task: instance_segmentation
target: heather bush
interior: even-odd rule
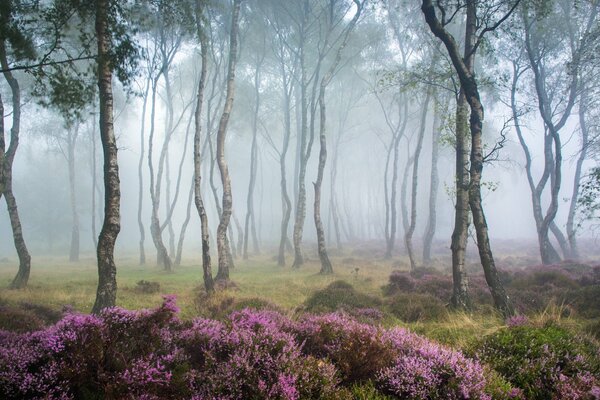
[[[560,398],[579,399],[594,398],[593,394],[598,391],[600,367],[600,362],[597,345],[582,337],[574,337],[571,331],[553,324],[541,327],[526,325],[519,325],[500,330],[486,337],[475,346],[475,354],[514,385],[522,389],[526,399],[540,399]]]
[[[57,399],[101,399],[105,398],[168,399],[314,399],[332,400],[358,398],[385,399],[389,396],[417,398],[425,393],[429,399],[488,398],[483,389],[489,387],[481,365],[476,361],[403,329],[386,329],[359,322],[344,314],[307,315],[294,322],[276,311],[246,309],[234,312],[223,321],[199,318],[184,323],[177,316],[178,311],[173,297],[166,297],[163,305],[153,310],[129,311],[118,308],[107,309],[98,316],[69,314],[55,325],[40,331],[20,334],[0,330],[0,398]],[[575,389],[565,383],[559,388],[564,394]],[[433,384],[434,389],[424,387]]]
[[[292,335],[281,331],[279,327],[285,320],[280,314],[269,312],[257,312],[248,309],[232,314],[227,324],[208,320],[199,319],[194,321],[192,326],[181,334],[183,348],[189,356],[190,370],[188,374],[193,393],[202,398],[222,398],[226,399],[259,398],[294,399],[303,398],[325,398],[335,393],[337,381],[334,367],[330,364],[301,356],[300,350]]]
[[[394,355],[389,345],[382,340],[382,330],[371,325],[360,323],[345,314],[328,314],[323,316],[306,315],[300,321],[289,328],[300,343],[304,343],[302,349],[303,353],[322,359],[329,359],[339,369],[343,383],[348,384],[373,378],[376,372],[393,361]]]
[[[141,293],[151,294],[154,293],[158,293],[160,290],[160,284],[157,282],[148,281],[144,280],[139,280],[136,284],[135,290]]]
[[[414,293],[410,294],[398,293],[387,300],[387,308],[389,312],[401,320],[407,322],[426,321],[444,319],[447,315],[447,311],[445,305],[437,298],[427,294]]]
[[[340,310],[344,310],[349,311],[357,309],[373,308],[381,306],[381,300],[376,297],[365,294],[358,291],[350,284],[344,281],[339,280],[333,282],[323,289],[315,291],[305,302],[305,307],[306,311],[318,313],[328,312],[332,312]]]
[[[251,308],[257,310],[265,310],[280,311],[280,308],[267,300],[257,297],[247,298],[238,298],[228,295],[210,295],[203,293],[197,300],[197,311],[200,316],[213,319],[224,320],[233,312],[242,310],[246,308]]]
[[[573,279],[563,271],[550,269],[547,270],[528,272],[519,275],[512,280],[511,287],[517,290],[529,289],[533,287],[538,288],[541,290],[551,290],[556,288],[565,289],[573,289],[578,287],[579,285],[576,280]]]
[[[376,387],[383,393],[409,399],[490,399],[489,395],[485,393],[486,383],[484,368],[477,362],[466,357],[461,353],[447,348],[400,328],[395,328],[385,332],[383,340],[390,345],[395,354],[395,359],[392,365],[379,371],[376,377]]]
[[[416,283],[415,279],[407,272],[393,270],[388,279],[388,284],[384,287],[384,291],[386,295],[391,295],[395,294],[399,292],[411,292],[414,290]]]
[[[586,318],[600,318],[600,285],[591,285],[568,292],[565,297],[565,303],[573,307],[578,314]]]
[[[36,314],[30,311],[19,308],[6,306],[0,306],[0,329],[13,332],[28,332],[42,329],[44,326],[44,321],[39,318]]]

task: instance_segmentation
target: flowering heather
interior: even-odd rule
[[[381,394],[411,399],[487,399],[485,371],[478,362],[403,329],[386,329],[360,323],[344,314],[307,315],[295,322],[276,312],[245,309],[231,314],[224,322],[200,318],[185,323],[178,318],[174,297],[168,297],[158,309],[132,312],[118,308],[108,309],[99,316],[71,314],[47,330],[26,334],[0,332],[0,398],[59,399],[94,398],[179,399],[336,399],[349,397],[349,387],[372,382]],[[566,383],[560,389],[562,393],[571,393],[588,384],[589,378],[583,374],[576,389]]]

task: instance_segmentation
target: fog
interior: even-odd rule
[[[364,11],[351,35],[325,96],[327,108],[326,136],[328,153],[324,174],[321,211],[328,248],[337,247],[332,205],[339,216],[341,245],[350,247],[362,241],[386,241],[386,190],[390,190],[392,167],[386,175],[386,159],[391,140],[390,126],[407,120],[399,148],[396,206],[398,210],[395,255],[405,255],[403,237],[407,221],[401,208],[410,209],[412,167],[406,163],[414,155],[420,127],[421,112],[428,81],[435,82],[438,76],[427,76],[426,68],[434,41],[417,9],[405,5],[407,14],[375,4]],[[103,217],[102,150],[98,137],[96,106],[88,105],[82,111],[82,118],[69,128],[54,107],[44,107],[32,93],[35,83],[29,74],[17,71],[23,91],[21,138],[13,169],[13,184],[27,244],[34,258],[39,255],[69,256],[72,225],[66,141],[67,130],[77,131],[74,178],[81,252],[92,255]],[[227,132],[225,153],[232,182],[233,210],[231,243],[238,248],[246,219],[256,92],[258,82],[257,161],[253,219],[261,251],[275,256],[281,235],[282,201],[279,159],[285,130],[280,58],[276,33],[278,12],[284,24],[289,22],[294,8],[250,1],[242,9],[239,59],[235,79],[235,98]],[[502,55],[502,38],[492,38],[490,47],[497,46],[497,53],[477,58],[476,75],[487,82],[482,91],[485,111],[484,148],[492,149],[504,133],[506,139],[492,161],[486,162],[483,174],[483,201],[493,250],[495,242],[511,241],[528,244],[537,255],[537,233],[525,168],[525,156],[517,138],[509,104],[510,90],[502,77],[511,72],[509,49]],[[183,37],[170,66],[168,92],[164,75],[158,79],[152,162],[156,169],[169,123],[174,126],[165,159],[159,215],[162,224],[169,212],[167,205],[177,196],[171,221],[161,234],[171,255],[192,204],[183,250],[184,260],[197,260],[201,251],[200,222],[190,198],[193,169],[194,108],[200,68],[199,48],[194,38],[175,29],[169,34]],[[121,189],[121,229],[117,243],[117,256],[136,256],[140,239],[138,224],[139,161],[142,154],[143,202],[141,213],[146,235],[145,248],[150,263],[154,263],[155,251],[149,232],[151,218],[150,173],[148,163],[149,132],[152,121],[149,98],[142,122],[147,71],[151,59],[142,57],[134,82],[126,89],[115,80],[115,121]],[[456,88],[446,86],[457,81],[446,79],[435,92],[427,113],[419,162],[414,244],[420,248],[428,219],[433,132],[441,132],[438,163],[439,175],[435,242],[449,250],[454,221],[455,150],[453,143]],[[223,103],[229,9],[215,6],[211,29],[212,51],[206,97],[212,96],[203,113],[202,191],[213,241],[219,220],[215,198],[210,186],[211,176],[220,200],[222,188],[214,157],[216,123]],[[564,231],[568,216],[577,158],[582,148],[576,104],[560,134],[563,142],[562,182],[555,225]],[[544,172],[544,123],[536,111],[531,76],[525,75],[517,100],[528,108],[521,121],[532,159],[532,174],[535,180]],[[298,82],[292,79],[290,146],[286,156],[287,187],[293,206],[287,235],[292,238],[298,182],[298,152],[301,145]],[[307,207],[303,239],[307,252],[314,251],[317,237],[313,220],[314,182],[317,178],[319,153],[319,109],[313,96],[314,140],[306,171]],[[16,258],[7,210],[0,208],[0,258]],[[307,68],[314,74],[315,58],[325,46],[314,32],[309,42]],[[594,222],[583,222],[576,232],[582,243],[596,245]],[[156,35],[151,30],[136,37],[142,47],[151,53]],[[435,72],[452,70],[447,58],[438,56]],[[325,54],[323,71],[333,60],[337,38]],[[352,5],[346,7],[340,25],[348,24],[353,13]],[[5,80],[0,83],[3,100],[11,97]],[[597,165],[592,156],[583,163],[583,172]],[[542,196],[543,209],[551,202],[547,189]],[[442,123],[434,127],[434,111],[437,107]],[[5,106],[5,126],[11,118],[11,107]],[[459,31],[465,22],[457,21],[451,29]],[[291,55],[284,63],[294,73]],[[404,200],[401,194],[404,180],[408,180]],[[340,35],[340,27],[333,29],[333,35]],[[206,146],[207,133],[213,142]],[[401,114],[406,102],[408,114]],[[92,186],[95,167],[96,187]],[[255,76],[260,62],[260,77]]]

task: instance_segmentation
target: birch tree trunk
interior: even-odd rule
[[[12,124],[8,149],[6,149],[6,145],[4,137],[4,105],[0,97],[0,106],[1,110],[0,117],[2,124],[0,131],[0,162],[0,196],[3,195],[6,202],[13,235],[13,240],[19,260],[19,268],[17,274],[9,286],[10,288],[19,289],[26,287],[29,279],[31,266],[31,258],[24,239],[16,199],[13,192],[12,181],[12,168],[19,142],[20,129],[21,107],[20,87],[17,80],[8,69],[5,38],[0,37],[0,64],[4,70],[3,75],[9,86],[12,98]]]
[[[210,240],[207,215],[202,197],[201,186],[201,147],[202,109],[207,76],[208,42],[206,34],[200,24],[202,17],[202,0],[196,0],[196,7],[197,29],[201,47],[201,74],[197,91],[197,101],[195,113],[193,161],[194,167],[194,202],[201,224],[202,260],[203,278],[205,289],[208,293],[214,293],[214,283],[212,275],[210,251]],[[210,132],[207,132],[207,143]]]
[[[99,236],[97,254],[99,279],[96,298],[92,311],[96,314],[106,307],[111,307],[115,305],[117,288],[116,275],[116,266],[114,260],[114,247],[120,228],[120,185],[116,141],[113,124],[113,108],[112,75],[108,57],[110,49],[110,39],[108,27],[108,0],[96,0],[96,8],[95,27],[97,39],[98,53],[97,63],[98,75],[100,126],[100,133],[104,156],[104,180],[105,194],[104,217],[103,225]]]
[[[217,134],[217,145],[216,158],[221,176],[221,182],[223,187],[222,202],[222,212],[216,235],[218,258],[218,270],[216,279],[223,281],[229,280],[229,275],[230,257],[228,253],[227,238],[227,232],[232,212],[232,200],[231,183],[227,163],[225,157],[225,143],[227,127],[231,111],[233,107],[234,95],[235,71],[237,56],[237,39],[239,28],[238,24],[241,0],[234,0],[233,7],[230,35],[229,60],[227,78],[227,85],[225,105],[221,117]]]

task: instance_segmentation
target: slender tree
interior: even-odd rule
[[[229,281],[229,274],[230,260],[227,242],[227,232],[232,212],[233,198],[232,200],[231,182],[228,169],[227,162],[225,158],[225,141],[227,130],[228,121],[233,107],[235,84],[235,69],[237,60],[239,23],[239,15],[242,0],[234,0],[233,7],[229,40],[229,57],[227,79],[226,99],[217,134],[217,143],[216,158],[221,177],[221,182],[223,187],[222,202],[222,211],[216,235],[218,256],[218,270],[216,280]]]
[[[442,8],[442,21],[438,19],[432,0],[422,0],[422,9],[426,22],[433,34],[441,40],[446,48],[461,84],[461,90],[464,94],[470,109],[470,116],[469,125],[471,137],[469,203],[476,231],[479,253],[486,280],[491,292],[496,308],[506,315],[514,314],[514,310],[497,273],[488,235],[488,228],[481,200],[481,180],[484,162],[484,156],[482,134],[484,115],[484,109],[480,99],[478,86],[474,73],[474,55],[486,32],[493,31],[510,16],[518,4],[518,1],[511,5],[508,12],[492,23],[486,18],[484,27],[477,34],[477,27],[481,25],[477,21],[477,2],[473,0],[466,0],[466,14],[465,53],[467,57],[462,58],[457,42],[445,27],[445,12]]]
[[[104,219],[98,242],[97,255],[99,280],[95,302],[92,309],[92,313],[99,313],[103,308],[115,306],[117,286],[116,277],[116,266],[114,260],[114,249],[116,240],[120,230],[120,186],[116,138],[114,132],[113,117],[112,67],[110,58],[111,48],[111,39],[109,29],[109,0],[96,0],[95,9],[95,29],[97,41],[97,70],[99,101],[99,118],[100,134],[104,156],[104,186],[105,192]]]

